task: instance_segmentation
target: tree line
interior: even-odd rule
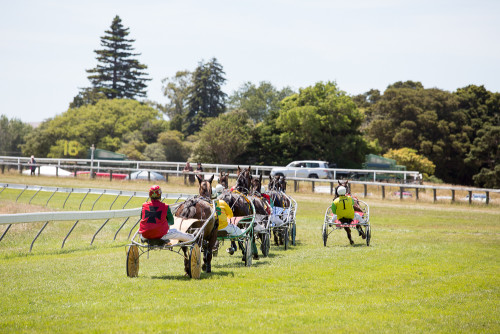
[[[63,147],[70,141],[77,157],[86,157],[90,146],[122,153],[135,160],[180,161],[192,160],[213,163],[283,165],[293,160],[303,159],[326,160],[342,168],[361,168],[366,154],[373,153],[392,158],[409,169],[423,171],[428,177],[450,183],[500,188],[500,94],[488,91],[484,86],[471,85],[450,92],[436,88],[426,88],[419,82],[407,81],[390,84],[384,92],[373,89],[363,94],[352,96],[341,90],[335,82],[322,82],[294,91],[288,87],[278,89],[268,82],[253,83],[247,82],[229,96],[221,90],[226,80],[223,67],[215,58],[199,62],[194,70],[182,70],[162,81],[167,104],[144,100],[148,80],[145,66],[137,60],[128,33],[117,15],[101,40],[102,50],[96,50],[98,66],[88,71],[91,87],[83,88],[72,100],[67,111],[45,121],[35,129],[15,119],[0,118],[0,152],[11,155],[18,154],[57,158],[69,153]]]

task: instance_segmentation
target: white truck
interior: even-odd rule
[[[314,178],[325,179],[333,177],[333,172],[326,169],[330,168],[328,161],[305,160],[300,161],[294,161],[290,163],[285,167],[276,167],[271,170],[270,175],[274,177],[275,176],[295,177],[300,178]]]

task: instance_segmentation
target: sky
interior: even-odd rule
[[[100,40],[117,14],[122,20],[122,24],[129,29],[138,61],[148,66],[147,72],[152,80],[148,84],[147,99],[163,104],[168,101],[162,92],[162,80],[182,70],[193,71],[201,61],[208,61],[215,57],[222,66],[227,80],[223,89],[229,96],[246,82],[257,84],[265,80],[278,89],[288,86],[297,91],[321,81],[335,81],[340,89],[353,96],[373,89],[383,91],[393,82],[410,80],[422,82],[425,88],[439,88],[451,92],[471,84],[484,85],[489,91],[500,92],[500,0],[419,0],[252,0],[133,0],[0,0],[0,114],[27,122],[40,122],[64,113],[81,88],[90,86],[86,71],[97,66],[95,50],[101,48]]]

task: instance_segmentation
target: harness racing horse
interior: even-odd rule
[[[220,199],[224,200],[230,207],[233,212],[233,216],[246,216],[250,214],[250,207],[245,198],[246,195],[248,195],[251,183],[251,166],[247,169],[241,169],[238,165],[237,175],[237,179],[235,187],[233,192],[229,191],[224,191],[221,196]]]
[[[253,178],[251,179],[250,194],[250,198],[252,201],[256,210],[256,214],[265,215],[269,215],[269,213],[266,209],[267,205],[266,206],[266,201],[263,197],[261,193],[262,181],[262,175],[259,176],[261,177]]]
[[[270,205],[266,199],[261,192],[262,184],[262,174],[258,177],[254,177],[251,181],[250,194],[249,198],[254,205],[255,210],[257,215],[258,215],[256,220],[258,224],[254,227],[257,232],[255,235],[259,238],[262,246],[264,244],[265,240],[268,236],[265,231],[268,229],[269,223],[269,217],[271,213],[271,209]],[[267,251],[264,250],[263,246],[261,248],[264,256],[267,256],[269,249],[267,245]]]
[[[361,208],[359,206],[357,198],[353,197],[351,194],[351,189],[349,184],[349,180],[347,180],[343,182],[339,180],[338,179],[338,184],[335,188],[335,196],[333,200],[334,200],[339,197],[338,190],[339,187],[342,186],[346,189],[346,195],[350,196],[354,199],[354,203],[353,207],[355,212],[362,212]],[[349,227],[344,227],[344,231],[345,230],[350,243],[353,246],[354,242],[351,235],[351,231]],[[356,228],[360,236],[364,239],[366,239],[366,235],[364,231],[362,230],[361,226],[357,225]]]
[[[287,197],[282,194],[286,191],[286,180],[284,176],[274,176],[276,177],[269,176],[268,193],[272,201],[273,206],[284,207],[289,207],[290,203]]]
[[[193,224],[190,228],[199,228],[203,225],[203,221],[210,217],[212,211],[211,204],[212,186],[211,186],[214,176],[213,176],[208,180],[204,180],[200,175],[196,175],[199,183],[199,196],[190,198],[181,204],[176,211],[174,216],[187,219],[199,219],[200,221]],[[218,221],[216,216],[207,225],[204,231],[204,244],[201,245],[204,251],[204,259],[203,270],[210,274],[211,270],[212,250],[217,240]]]
[[[228,187],[228,180],[229,174],[221,171],[219,176],[218,183],[223,185],[224,189],[227,189]]]
[[[249,165],[248,169],[241,169],[238,165],[237,173],[237,177],[236,184],[233,191],[229,191],[227,190],[222,193],[219,198],[227,203],[233,212],[234,217],[238,217],[247,216],[251,214],[251,206],[249,202],[247,202],[249,199],[248,195],[251,184],[251,168]],[[252,240],[252,246],[254,255],[254,259],[258,259],[257,251],[254,240]],[[244,248],[239,240],[239,246],[242,252]],[[232,247],[236,249],[236,244],[232,241]]]
[[[274,176],[276,177],[269,176],[268,193],[273,207],[278,207],[286,209],[290,207],[290,202],[288,198],[283,194],[286,189],[286,180],[284,176]],[[278,233],[273,229],[274,240],[276,245],[283,245],[284,243],[283,236],[279,233]]]

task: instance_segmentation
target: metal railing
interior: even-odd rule
[[[35,167],[35,175],[40,174],[40,168],[43,166],[53,166],[56,170],[55,176],[59,176],[57,172],[61,169],[65,169],[70,171],[76,176],[78,171],[87,171],[92,175],[97,172],[103,171],[107,172],[111,180],[114,174],[125,174],[130,177],[131,173],[138,171],[156,172],[163,175],[168,179],[169,175],[181,176],[196,173],[187,173],[183,171],[186,162],[131,161],[95,160],[87,159],[63,159],[41,158],[36,159],[37,163],[33,165],[29,164],[30,158],[24,157],[18,157],[0,156],[0,170],[3,174],[5,166],[16,168],[19,173],[28,168]],[[363,177],[373,177],[374,182],[384,178],[384,175],[401,179],[401,183],[405,183],[420,173],[416,171],[375,170],[359,169],[324,168],[321,169],[330,172],[335,180],[339,176],[365,175]],[[243,165],[223,164],[212,164],[204,163],[203,167],[206,172],[211,173],[219,174],[220,171],[236,171],[238,167],[247,167]],[[275,166],[252,165],[252,172],[256,175],[268,175]],[[304,169],[299,168],[290,168],[294,173],[294,177]],[[235,173],[230,175],[235,178]]]
[[[40,191],[52,192],[44,206],[47,206],[50,200],[56,192],[69,193],[63,204],[63,209],[71,194],[77,193],[86,194],[80,203],[79,208],[90,193],[99,195],[92,205],[92,210],[103,194],[116,196],[110,205],[109,210],[95,211],[73,211],[51,212],[44,212],[0,215],[0,225],[8,225],[0,237],[0,243],[13,224],[26,223],[45,222],[33,240],[30,247],[30,252],[32,251],[33,245],[50,221],[71,221],[77,219],[67,234],[62,243],[61,248],[65,246],[66,241],[77,225],[82,220],[101,220],[105,219],[105,221],[96,231],[93,235],[90,245],[92,245],[97,235],[112,218],[126,218],[120,225],[115,234],[113,240],[116,240],[117,235],[122,229],[131,217],[140,217],[141,208],[124,209],[133,197],[149,198],[149,194],[145,192],[113,190],[105,189],[49,187],[0,183],[0,195],[6,188],[18,190],[22,190],[16,198],[16,203],[26,190],[36,191],[30,199],[29,204]],[[165,194],[162,200],[171,199],[175,199],[174,208],[179,200],[183,200],[193,195],[185,194]],[[117,210],[111,210],[119,196],[128,196],[128,199],[121,209]],[[136,223],[131,228],[128,235],[129,239],[132,232],[141,219],[138,219]]]
[[[419,184],[407,184],[376,182],[354,181],[349,180],[349,184],[358,184],[363,185],[363,196],[368,198],[368,187],[381,187],[381,195],[382,199],[386,199],[386,188],[395,188],[399,189],[399,197],[401,200],[405,198],[405,192],[410,189],[415,190],[416,199],[419,200],[419,190],[432,190],[433,194],[433,203],[438,201],[437,191],[440,190],[450,191],[451,196],[450,197],[451,202],[456,202],[456,192],[460,191],[464,191],[468,193],[468,201],[470,205],[473,200],[473,193],[485,193],[484,201],[486,205],[490,203],[490,193],[500,193],[500,189],[491,189],[470,187],[454,186],[421,185]],[[312,192],[315,192],[318,183],[329,183],[329,194],[333,195],[337,180],[323,180],[304,178],[287,178],[287,181],[293,181],[293,192],[299,192],[299,182],[310,182]]]

